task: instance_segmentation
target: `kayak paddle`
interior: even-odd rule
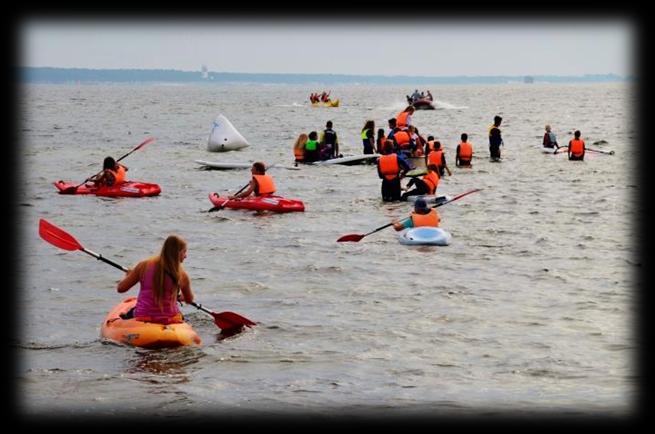
[[[586,147],[585,150],[588,151],[594,152],[611,155],[614,155],[614,150],[607,151],[598,149],[590,148]]]
[[[124,155],[116,160],[116,164],[134,152],[140,149],[150,143],[156,139],[153,137],[149,137],[142,142],[129,152]],[[77,189],[85,184],[94,177],[99,175],[103,171],[101,171],[94,175],[88,178],[82,183],[78,185],[69,187],[61,191],[62,194],[74,194],[77,190]]]
[[[394,223],[392,222],[377,228],[372,231],[365,234],[351,234],[345,235],[339,238],[336,242],[358,242],[365,237],[381,230],[388,227],[393,225]],[[469,194],[482,190],[477,188],[476,189],[470,190],[464,193],[458,195],[447,201],[436,204],[431,208],[436,208],[454,201],[459,199]]]
[[[130,270],[94,252],[83,247],[74,237],[53,224],[44,219],[40,219],[39,226],[39,235],[46,241],[62,249],[70,251],[80,250],[96,258],[125,272]],[[245,326],[250,327],[257,324],[256,323],[238,314],[229,311],[218,313],[213,312],[194,302],[189,304],[213,316],[215,324],[220,328],[226,330],[232,330],[238,327]]]
[[[222,210],[225,206],[228,203],[229,199],[227,199],[220,205],[215,206],[207,211],[208,212],[213,212]],[[235,196],[240,193],[248,187],[251,184],[249,183],[245,185],[239,190],[234,194]]]

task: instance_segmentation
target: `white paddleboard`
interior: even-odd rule
[[[446,246],[450,244],[452,237],[450,233],[440,228],[423,226],[421,227],[406,229],[400,232],[398,239],[401,244],[408,245],[433,245]]]
[[[236,129],[225,116],[219,114],[214,121],[212,125],[212,129],[210,133],[207,146],[207,150],[213,152],[223,152],[241,149],[250,146],[248,142]]]
[[[204,166],[209,169],[223,170],[244,169],[251,169],[253,162],[213,162],[202,160],[195,160],[196,163]],[[273,168],[282,168],[292,170],[300,170],[300,167],[279,165],[275,163],[267,166],[267,170]]]
[[[329,159],[329,160],[316,161],[310,164],[319,165],[326,165],[341,164],[345,165],[362,164],[370,160],[374,160],[380,157],[378,154],[362,154],[360,155],[356,155],[346,156],[338,158]]]

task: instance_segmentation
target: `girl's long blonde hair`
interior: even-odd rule
[[[165,290],[164,285],[166,275],[168,275],[176,286],[175,290],[171,294],[172,303],[176,302],[179,289],[181,282],[181,277],[183,269],[180,259],[180,252],[187,246],[185,241],[180,237],[176,235],[170,235],[164,242],[159,256],[152,257],[155,264],[154,280],[153,284],[154,296],[155,300],[161,309],[163,309],[163,298]]]
[[[304,149],[305,145],[309,139],[307,134],[305,133],[301,133],[296,140],[294,144],[294,150],[297,149]]]

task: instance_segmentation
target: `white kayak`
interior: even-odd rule
[[[400,232],[398,236],[398,239],[401,244],[408,245],[433,245],[446,246],[450,244],[452,237],[450,233],[438,227],[433,227],[423,226],[421,227],[406,229]]]
[[[407,197],[407,201],[414,203],[419,197],[425,200],[427,204],[440,204],[449,201],[453,198],[448,195],[439,195],[441,196],[433,195],[413,195]]]
[[[337,164],[348,165],[361,164],[365,163],[369,161],[376,160],[380,156],[377,154],[361,154],[359,155],[355,155],[347,156],[336,158],[326,160],[316,161],[310,164],[319,165],[330,165]]]
[[[193,160],[198,164],[202,165],[207,169],[223,170],[244,169],[251,169],[253,162],[213,162],[202,160]],[[267,170],[271,168],[282,168],[292,170],[300,170],[300,167],[280,165],[276,163],[267,166]]]
[[[219,114],[214,121],[212,127],[209,137],[207,146],[207,150],[213,152],[222,152],[242,149],[250,145],[247,141],[236,129],[226,117],[221,114]]]
[[[566,154],[566,148],[558,148],[554,147],[550,148],[549,147],[539,146],[543,153],[552,155],[555,154]],[[557,150],[560,149],[559,151]]]

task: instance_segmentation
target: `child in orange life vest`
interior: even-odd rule
[[[91,178],[90,181],[94,182],[96,186],[111,186],[120,184],[125,181],[126,171],[129,169],[125,166],[116,162],[112,157],[108,156],[103,160],[103,171],[98,175]]]
[[[443,150],[440,142],[435,140],[433,136],[428,136],[428,139],[425,145],[426,165],[433,164],[437,166],[438,170],[439,177],[443,177],[445,171],[447,171],[448,175],[452,177],[452,174],[446,163],[445,154]]]
[[[579,130],[576,130],[574,134],[574,139],[570,140],[568,146],[568,152],[567,150],[569,160],[574,160],[583,161],[586,149],[584,140],[580,139],[581,133]]]
[[[194,299],[189,277],[181,264],[187,256],[187,245],[183,239],[175,235],[171,235],[165,240],[159,255],[141,261],[132,269],[128,270],[125,277],[117,284],[117,292],[122,293],[128,291],[131,287],[140,282],[140,290],[138,294],[136,306],[132,310],[121,316],[125,319],[133,318],[142,321],[166,324],[183,322],[182,315],[176,303],[180,296],[180,300],[190,304]]]
[[[438,172],[438,168],[433,164],[429,164],[427,167],[428,171],[426,175],[425,174],[421,180],[413,176],[405,188],[408,189],[413,185],[417,186],[413,190],[407,191],[401,195],[400,200],[405,201],[407,200],[408,196],[419,195],[431,195],[436,193],[440,178]]]
[[[393,226],[396,231],[400,231],[408,228],[424,226],[435,227],[439,227],[441,219],[440,216],[435,208],[429,208],[425,200],[420,198],[415,201],[414,211],[410,215],[410,217],[400,221],[394,221]]]
[[[473,153],[472,145],[467,141],[469,136],[465,133],[461,133],[461,141],[458,145],[456,149],[456,166],[461,167],[467,167],[471,166],[471,161]]]
[[[252,178],[247,189],[245,191],[229,197],[231,199],[248,197],[252,193],[254,192],[255,196],[261,196],[275,194],[276,188],[273,179],[268,175],[265,174],[265,166],[263,162],[254,162],[251,169]]]

